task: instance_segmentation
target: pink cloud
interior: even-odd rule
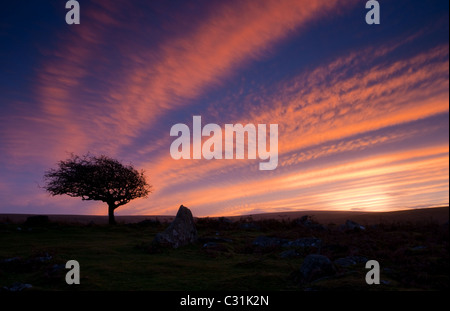
[[[410,122],[448,111],[448,47],[441,46],[405,60],[396,61],[372,67],[370,71],[357,72],[352,75],[341,75],[328,85],[326,81],[328,67],[339,73],[351,62],[357,69],[361,64],[354,60],[365,61],[357,54],[326,64],[291,80],[280,83],[271,94],[260,100],[264,103],[256,109],[244,109],[236,123],[272,122],[280,124],[280,166],[295,166],[306,161],[340,153],[363,150],[367,148],[412,138],[421,133],[417,131],[403,130],[375,136],[370,132],[392,126]],[[283,191],[290,189],[291,182],[285,183],[280,187],[264,184],[264,177],[259,174],[252,191],[248,190],[248,182],[252,183],[255,175],[250,167],[253,163],[238,161],[176,161],[171,159],[168,154],[162,154],[157,162],[145,164],[158,179],[160,190],[172,188],[178,184],[200,181],[208,176],[224,176],[234,170],[244,170],[253,176],[236,186],[227,185],[212,189],[208,186],[203,186],[197,191],[185,191],[170,198],[156,197],[156,202],[166,210],[174,200],[181,200],[204,206],[208,200],[217,200],[230,203],[236,199],[244,197],[255,200],[268,189]],[[337,175],[344,179],[376,175],[388,174],[390,169],[404,171],[413,176],[425,180],[430,174],[423,170],[415,170],[416,164],[392,167],[383,162],[377,163],[380,167],[375,170],[362,169],[355,175]],[[331,166],[322,172],[324,178],[315,181],[341,181],[334,176],[338,172]],[[422,150],[418,149],[413,154],[399,152],[397,156],[399,160],[421,155]],[[439,176],[433,176],[435,181],[444,177],[446,166],[441,163]],[[448,153],[448,145],[436,153]],[[364,193],[376,188],[366,187]],[[366,133],[366,135],[358,138],[350,138]],[[301,189],[304,184],[294,184]],[[429,132],[437,129],[428,127]],[[314,147],[307,152],[303,149]],[[361,162],[363,166],[367,166],[367,162]],[[387,165],[387,170],[383,169],[383,165]],[[367,50],[360,53],[366,55]]]
[[[178,23],[192,23],[186,33],[175,32],[155,46],[141,41],[134,43],[126,37],[129,32],[143,36],[151,34],[151,29],[142,29],[142,24],[125,18],[134,6],[127,3],[102,1],[84,7],[82,24],[61,36],[56,50],[41,49],[48,57],[38,70],[36,89],[37,122],[27,123],[23,130],[13,127],[12,140],[36,141],[44,132],[46,137],[53,137],[36,151],[44,157],[49,154],[59,156],[66,151],[82,151],[95,149],[115,155],[121,146],[127,145],[144,129],[148,129],[167,112],[189,104],[208,88],[220,85],[221,81],[230,77],[244,65],[269,53],[272,48],[295,32],[307,27],[310,23],[342,5],[337,1],[299,1],[287,0],[281,1],[265,0],[257,3],[250,1],[221,2],[213,5],[207,10],[203,19],[195,20],[189,15]],[[105,44],[110,44],[124,54],[117,67],[109,67],[111,59],[104,57]],[[28,144],[15,144],[16,155],[26,156],[36,149],[24,147]],[[89,79],[105,80],[103,90],[90,90]],[[121,46],[121,42],[127,42],[132,46]],[[356,1],[346,3],[349,7]],[[105,77],[104,68],[109,68],[107,72]]]

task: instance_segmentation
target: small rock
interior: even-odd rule
[[[52,259],[52,256],[47,253],[45,253],[44,256],[34,258],[34,261],[40,262],[44,262],[48,261]]]
[[[354,231],[357,230],[363,230],[367,229],[363,226],[353,221],[349,220],[347,220],[345,224],[340,227],[344,230]]]
[[[306,215],[305,215],[301,217],[296,220],[296,223],[299,225],[307,226],[311,224],[312,224],[311,217],[312,216]]]
[[[51,273],[56,273],[61,271],[65,271],[66,269],[66,268],[65,264],[54,264],[49,271]]]
[[[6,291],[15,292],[17,292],[32,288],[32,284],[22,283],[17,282],[15,283],[8,287],[9,286],[5,286],[2,288]]]
[[[67,271],[65,267],[65,264],[54,264],[46,270],[45,276],[49,278],[58,279],[59,279],[64,275],[65,275]]]
[[[304,215],[295,221],[296,224],[310,229],[318,230],[320,231],[325,230],[325,227],[322,225],[312,220],[312,216],[306,215]]]
[[[12,258],[7,258],[0,261],[0,263],[10,263],[17,262],[21,261],[21,258],[19,257],[10,257]]]
[[[315,238],[305,237],[307,238],[300,238],[293,241],[289,241],[283,244],[282,246],[287,247],[320,247],[321,243],[322,243],[321,239]]]
[[[304,281],[309,282],[316,280],[323,277],[335,275],[336,271],[332,263],[328,257],[322,255],[312,254],[305,257],[305,258],[300,268],[300,272],[302,277]]]
[[[348,257],[339,258],[334,261],[334,264],[341,266],[346,267],[360,263],[364,263],[368,261],[369,260],[365,257],[361,256],[346,256]]]
[[[320,239],[307,237],[305,238],[300,238],[293,241],[290,241],[286,239],[275,237],[259,236],[253,241],[253,245],[263,247],[275,247],[279,246],[284,247],[320,247],[322,242]]]
[[[286,239],[279,238],[275,237],[259,236],[253,241],[253,245],[263,247],[274,247],[281,246],[289,241]]]

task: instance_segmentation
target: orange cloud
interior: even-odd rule
[[[279,123],[279,170],[256,175],[258,161],[223,160],[219,161],[176,161],[170,158],[169,149],[170,136],[157,138],[132,151],[150,176],[156,190],[150,202],[139,200],[122,209],[122,213],[171,212],[182,202],[206,215],[230,213],[236,214],[263,207],[268,210],[302,208],[352,208],[379,209],[400,207],[400,197],[407,206],[413,199],[434,202],[433,193],[441,202],[449,199],[442,192],[448,189],[448,144],[426,149],[414,145],[410,150],[376,154],[371,157],[357,157],[354,152],[414,137],[418,132],[372,133],[379,130],[448,112],[448,45],[442,45],[400,60],[393,58],[392,52],[417,38],[420,33],[393,43],[350,53],[273,85],[257,87],[240,103],[231,102],[233,97],[212,104],[207,111],[220,115],[227,113],[226,123]],[[195,105],[202,95],[228,81],[252,62],[268,55],[283,41],[330,13],[335,14],[359,2],[282,0],[240,1],[235,0],[213,4],[203,11],[202,19],[182,15],[178,25],[190,25],[181,31],[169,26],[163,39],[146,42],[143,38],[153,38],[153,29],[140,29],[140,24],[117,13],[131,13],[127,2],[100,1],[85,7],[82,25],[65,33],[55,51],[44,51],[48,56],[37,70],[34,107],[19,117],[1,118],[9,124],[3,128],[1,148],[15,159],[37,157],[47,164],[65,157],[65,151],[85,152],[89,150],[116,156],[147,132],[158,130],[159,122],[178,109]],[[304,169],[301,164],[345,152],[352,153],[352,160]],[[151,161],[141,157],[150,153],[156,154]],[[411,195],[411,190],[424,195],[420,198]],[[126,37],[133,33],[133,40]]]
[[[245,115],[245,105],[243,116],[235,122],[243,124],[257,122],[278,123],[280,127],[280,155],[294,151],[298,153],[283,159],[282,165],[294,164],[310,159],[346,151],[358,150],[389,141],[396,141],[417,135],[419,131],[398,132],[372,137],[371,131],[428,117],[448,110],[448,66],[448,47],[439,47],[430,51],[408,59],[399,61],[346,77],[341,75],[339,80],[332,81],[330,86],[326,82],[326,68],[333,68],[333,72],[346,71],[345,67],[350,63],[357,68],[362,65],[354,60],[361,58],[357,54],[337,60],[286,82],[282,82],[271,97],[260,99],[268,103],[255,111],[251,108],[249,113]],[[148,163],[154,173],[160,172],[167,176],[167,180],[178,180],[175,175],[184,174],[188,180],[199,179],[207,175],[249,164],[241,161],[202,161],[200,165],[194,161],[173,161],[165,152],[155,164]],[[365,138],[356,138],[344,141],[338,140],[366,133]],[[309,150],[307,154],[302,149],[324,143],[328,144]],[[416,72],[420,72],[419,76],[409,74],[411,67]],[[362,56],[370,54],[366,51],[361,51]],[[330,141],[339,141],[330,145]],[[284,103],[279,98],[287,99]]]
[[[154,51],[149,51],[149,62],[126,73],[126,81],[112,96],[117,102],[112,118],[121,134],[132,135],[132,129],[147,126],[166,112],[186,105],[209,88],[217,86],[246,63],[259,58],[266,53],[277,43],[289,36],[292,32],[305,27],[313,20],[319,18],[343,3],[336,1],[279,1],[267,0],[256,3],[251,1],[236,1],[226,2],[214,7],[206,18],[194,26],[192,32],[168,40]],[[345,5],[351,5],[355,2],[349,2]]]
[[[35,127],[42,128],[42,123],[52,124],[44,128],[54,137],[40,149],[42,156],[49,154],[59,158],[62,152],[93,149],[115,155],[122,146],[130,144],[142,131],[152,128],[152,124],[169,111],[188,105],[208,88],[220,85],[222,80],[230,77],[247,63],[268,54],[275,45],[308,25],[312,21],[321,17],[343,5],[337,1],[264,0],[257,3],[250,1],[229,1],[211,5],[202,20],[194,20],[188,15],[179,24],[192,23],[183,33],[175,32],[156,45],[140,43],[125,47],[115,44],[116,34],[123,42],[134,43],[126,37],[129,32],[146,37],[153,29],[143,29],[141,24],[125,18],[135,7],[127,2],[114,2],[104,1],[84,6],[82,23],[63,35],[56,50],[43,50],[49,57],[41,67],[37,79],[36,99],[40,106],[39,118],[46,121],[26,125],[30,141],[37,140]],[[124,53],[119,61],[116,73],[111,65],[111,60],[106,57],[104,47],[106,42]],[[90,90],[89,79],[103,82],[102,90]],[[16,145],[22,155],[29,154],[29,149]],[[357,1],[349,1],[345,6],[352,6]],[[14,136],[24,135],[20,130]]]
[[[248,119],[264,120],[280,124],[280,131],[284,136],[280,138],[281,151],[286,152],[331,140],[340,139],[353,135],[424,118],[447,111],[449,106],[448,95],[448,46],[442,46],[407,60],[398,61],[391,64],[373,66],[366,71],[358,71],[346,77],[347,65],[350,61],[356,68],[363,65],[357,62],[358,56],[338,60],[330,66],[326,65],[315,70],[311,73],[301,75],[295,79],[281,86],[273,98],[266,99],[266,105],[257,111],[252,111]],[[333,72],[328,72],[329,67],[333,68]],[[327,83],[327,78],[331,78],[331,82]],[[367,50],[361,53],[370,54]]]
[[[235,123],[259,122],[278,123],[280,127],[280,167],[289,166],[291,171],[295,171],[298,164],[315,159],[344,152],[351,152],[412,138],[427,131],[436,131],[436,128],[398,130],[385,134],[373,135],[373,131],[422,119],[448,111],[448,47],[441,46],[407,59],[372,66],[370,70],[345,74],[349,63],[355,68],[363,67],[357,60],[365,61],[364,55],[371,54],[366,51],[361,52],[362,56],[355,54],[322,66],[288,81],[281,82],[269,97],[260,99],[264,104],[256,109],[247,109]],[[302,171],[299,177],[293,173],[282,180],[279,171],[267,176],[267,180],[260,173],[256,181],[249,161],[176,161],[163,154],[157,163],[147,165],[158,177],[161,190],[170,189],[178,185],[194,182],[213,176],[226,176],[234,171],[251,174],[236,185],[202,186],[198,189],[180,192],[170,198],[156,198],[158,204],[170,210],[170,204],[176,200],[190,202],[194,206],[206,206],[208,202],[228,202],[230,206],[220,208],[228,211],[234,205],[233,201],[248,197],[248,202],[256,202],[265,208],[275,208],[277,199],[259,200],[266,193],[282,193],[291,189],[301,189],[320,184],[340,183],[352,179],[369,179],[377,175],[380,180],[387,180],[390,173],[400,174],[411,174],[411,178],[402,183],[393,181],[387,186],[377,184],[337,190],[342,198],[354,191],[355,202],[366,202],[359,208],[384,209],[390,206],[400,207],[390,195],[381,196],[381,192],[391,193],[395,185],[404,189],[413,188],[417,181],[435,181],[437,185],[424,187],[424,192],[442,187],[442,180],[448,177],[448,165],[444,165],[443,159],[448,158],[448,145],[431,150],[427,149],[393,153],[386,157],[373,158],[370,162],[359,160],[345,166],[332,165],[306,174]],[[429,163],[424,160],[418,160],[412,164],[391,163],[421,156],[431,156],[443,153],[445,158],[439,157]],[[277,207],[300,208],[301,202],[293,197],[290,204]],[[308,206],[313,207],[313,203],[330,196],[317,194]],[[374,199],[363,199],[372,192],[380,200],[377,207]],[[342,199],[337,206],[349,206],[348,201]],[[447,199],[441,193],[439,197],[444,204]],[[334,79],[333,72],[344,72]],[[429,170],[417,169],[430,164]],[[250,207],[246,206],[237,210],[248,211]],[[433,176],[431,168],[440,169]],[[329,74],[327,68],[334,68]],[[332,82],[327,82],[330,74]],[[326,206],[332,206],[330,201]]]
[[[236,202],[247,202],[268,211],[272,209],[300,209],[304,208],[323,209],[348,209],[357,205],[362,209],[369,210],[389,210],[389,208],[404,208],[413,202],[394,199],[397,195],[407,191],[410,197],[415,188],[422,189],[423,193],[433,193],[448,189],[448,146],[444,145],[423,149],[408,150],[402,153],[395,152],[359,159],[353,159],[349,162],[341,164],[330,163],[321,167],[310,169],[297,168],[290,171],[282,176],[261,178],[228,184],[227,182],[204,186],[196,191],[189,190],[177,192],[173,196],[161,198],[161,206],[167,206],[166,209],[177,202],[183,202],[206,215],[219,214],[239,214],[251,212],[250,208],[236,208]],[[211,203],[222,206],[216,213],[211,207]],[[445,203],[445,197],[439,196],[440,202],[429,202],[429,204],[438,203]],[[304,189],[308,189],[307,194],[303,195]],[[387,199],[391,200],[391,204],[387,204]]]

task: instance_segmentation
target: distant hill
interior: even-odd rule
[[[241,219],[250,217],[254,220],[272,219],[279,220],[292,220],[307,215],[311,215],[318,223],[327,224],[331,223],[340,224],[344,223],[348,219],[364,224],[388,223],[397,222],[420,222],[424,221],[431,222],[444,223],[449,221],[449,206],[444,207],[426,208],[387,212],[370,212],[348,211],[301,211],[257,214],[225,217],[233,221],[236,221]],[[87,224],[91,223],[98,224],[108,224],[108,216],[84,215],[48,215],[51,222]],[[157,219],[162,222],[169,222],[173,220],[175,216],[159,215],[141,215],[137,216],[116,216],[117,223],[136,223],[148,219]],[[34,216],[31,214],[0,214],[0,223],[23,223],[30,216]],[[210,217],[214,219],[219,217]]]

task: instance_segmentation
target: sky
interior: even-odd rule
[[[80,0],[80,24],[66,24],[66,1],[37,0],[28,2],[9,1],[0,7],[0,213],[107,215],[106,203],[48,194],[42,187],[44,173],[72,154],[106,155],[143,171],[154,192],[146,198],[136,199],[116,210],[115,215],[174,215],[181,204],[189,207],[195,216],[236,215],[304,210],[388,211],[448,205],[449,197],[449,1],[380,0],[380,24],[366,24],[366,1],[308,0],[204,0],[200,1]],[[201,116],[202,126],[213,122],[224,129],[226,124],[278,124],[278,166],[272,170],[259,170],[260,159],[173,159],[169,150],[176,137],[169,135],[173,125],[183,123],[193,130],[193,116]]]

